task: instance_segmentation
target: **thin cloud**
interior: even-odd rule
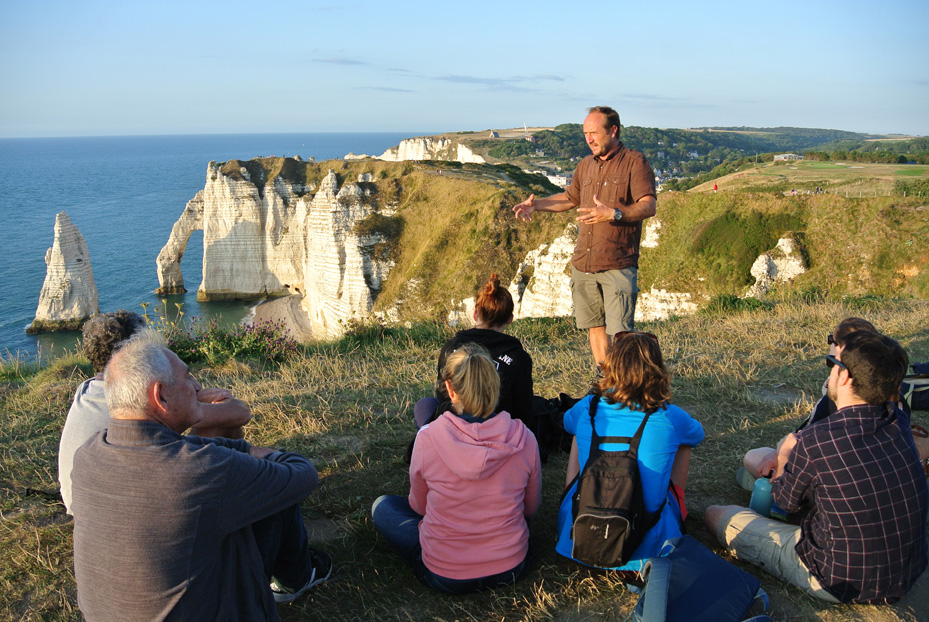
[[[369,65],[369,63],[353,59],[341,57],[330,57],[328,58],[321,58],[315,59],[315,62],[329,64],[348,66],[362,66]]]
[[[565,80],[559,76],[553,75],[515,76],[504,78],[494,78],[454,74],[431,78],[435,80],[463,84],[482,85],[489,90],[527,92],[534,92],[538,90],[529,86],[534,85],[542,81],[562,82]]]
[[[367,86],[365,87],[359,87],[359,90],[370,90],[386,92],[405,93],[413,93],[417,91],[409,89],[397,88],[393,87],[373,86]]]

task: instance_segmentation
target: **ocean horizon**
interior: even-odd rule
[[[382,133],[329,133],[174,135],[0,139],[0,160],[5,174],[0,177],[0,229],[8,260],[0,263],[0,356],[53,357],[78,344],[79,332],[65,332],[28,335],[24,331],[34,318],[46,272],[45,253],[52,246],[56,214],[65,211],[86,240],[102,313],[124,308],[141,313],[146,302],[150,317],[154,308],[162,306],[161,298],[153,293],[158,284],[155,261],[187,203],[204,185],[208,162],[271,156],[297,156],[320,160],[339,159],[349,153],[379,155],[405,138],[424,134],[388,132]],[[219,318],[228,324],[246,318],[256,303],[242,301],[198,303],[195,294],[202,278],[202,230],[192,234],[181,264],[187,293],[167,297],[169,313],[181,305],[187,317]]]

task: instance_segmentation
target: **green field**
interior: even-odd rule
[[[929,179],[929,168],[903,164],[839,163],[806,161],[799,162],[758,164],[750,168],[709,181],[693,188],[688,192],[712,192],[714,183],[718,185],[720,191],[761,191],[788,192],[795,189],[799,192],[815,192],[818,187],[823,192],[852,197],[892,196],[894,192],[894,181],[902,176],[912,179]]]

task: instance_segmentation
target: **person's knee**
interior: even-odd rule
[[[371,514],[373,518],[376,513],[377,509],[383,501],[387,499],[388,495],[382,495],[376,499],[373,503],[371,507]]]
[[[743,508],[734,505],[724,506],[714,505],[709,507],[705,510],[704,517],[704,523],[708,530],[718,539],[718,528],[722,520],[728,515]]]
[[[743,464],[752,476],[756,478],[760,476],[762,470],[770,470],[772,460],[776,469],[777,453],[775,449],[768,447],[763,447],[750,450],[746,453],[743,459]]]

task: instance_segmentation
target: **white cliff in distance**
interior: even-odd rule
[[[45,258],[47,273],[41,290],[35,319],[26,331],[32,333],[56,330],[77,330],[90,316],[99,312],[97,289],[94,280],[88,248],[83,236],[64,211],[56,215],[53,245],[47,250]]]
[[[430,136],[405,139],[397,146],[387,150],[376,159],[387,161],[413,161],[434,160],[455,161],[463,163],[485,163],[484,158],[472,152],[470,148],[448,137],[442,136]],[[347,154],[344,159],[362,159],[369,156],[363,155]]]
[[[515,305],[514,318],[573,316],[572,296],[570,284],[571,274],[570,261],[573,255],[577,231],[576,225],[569,224],[561,236],[549,244],[544,244],[527,254],[525,261],[520,265],[509,287]],[[689,293],[679,293],[653,288],[639,293],[635,313],[635,321],[650,321],[666,319],[675,315],[683,315],[695,312],[698,306]],[[656,232],[660,225],[651,230]]]
[[[251,178],[256,174],[244,166],[231,172],[212,162],[208,166],[205,187],[187,205],[158,258],[159,293],[185,291],[179,265],[191,232],[203,228],[203,280],[198,289],[197,300],[252,299],[296,294],[302,297],[301,305],[311,320],[313,335],[318,338],[338,337],[349,323],[369,316],[383,279],[393,264],[387,260],[375,258],[370,249],[381,239],[376,235],[360,237],[354,233],[354,225],[373,211],[367,200],[369,191],[354,183],[346,183],[340,188],[337,176],[331,168],[317,189],[315,184],[301,185],[278,176],[268,183]]]

